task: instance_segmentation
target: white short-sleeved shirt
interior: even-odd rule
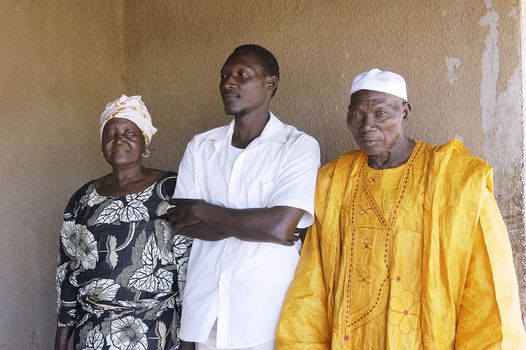
[[[217,347],[237,348],[254,346],[275,338],[275,333],[285,295],[292,280],[299,256],[296,247],[269,243],[243,241],[233,237],[217,241],[194,240],[189,262],[183,300],[183,309],[180,336],[183,340],[205,343],[217,319]],[[233,156],[230,147],[235,122],[195,136],[189,143],[180,165],[174,198],[202,199],[209,203],[235,209],[289,206],[305,210],[298,226],[302,228],[312,224],[314,216],[314,197],[316,177],[320,162],[319,145],[315,139],[291,126],[284,124],[271,113],[270,118],[260,136],[251,142],[232,162],[229,158]]]

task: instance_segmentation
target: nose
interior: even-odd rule
[[[375,130],[376,128],[375,120],[373,115],[366,114],[363,118],[360,127],[360,131],[366,133]]]
[[[125,134],[120,132],[115,132],[114,137],[114,143],[120,143],[124,142],[125,138]]]
[[[228,90],[233,88],[234,86],[235,88],[235,82],[232,76],[227,76],[229,77],[226,77],[221,80],[220,87],[225,90]]]

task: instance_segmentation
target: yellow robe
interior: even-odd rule
[[[521,318],[517,283],[507,231],[493,196],[492,171],[488,164],[470,155],[458,140],[439,147],[418,141],[407,163],[400,169],[388,169],[384,174],[367,168],[367,156],[359,151],[346,154],[322,168],[318,176],[315,222],[309,230],[294,280],[287,295],[277,333],[277,349],[289,350],[342,349],[526,349],[526,337]],[[385,178],[385,174],[395,177],[394,189],[392,179]]]

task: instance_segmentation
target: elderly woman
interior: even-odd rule
[[[175,187],[176,173],[147,168],[142,165],[142,158],[149,155],[148,146],[157,130],[152,124],[151,117],[140,96],[128,97],[124,95],[107,105],[100,119],[100,136],[104,158],[112,167],[112,172],[81,187],[71,198],[65,210],[63,227],[60,234],[60,249],[56,278],[58,325],[55,342],[55,349],[66,349],[70,337],[74,330],[74,349],[176,349],[180,346],[176,336],[178,330],[181,311],[181,298],[191,240],[184,236],[174,235],[171,227],[166,220],[166,209]]]

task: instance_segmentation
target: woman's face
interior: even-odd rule
[[[145,142],[143,134],[137,125],[128,119],[120,118],[113,118],[105,124],[102,135],[102,151],[105,159],[112,167],[116,167],[137,164],[141,164],[142,158],[142,154],[145,149]]]

